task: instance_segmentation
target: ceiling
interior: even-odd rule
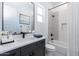
[[[49,9],[54,7],[62,3],[63,2],[38,2]],[[26,6],[30,6],[34,7],[30,4],[32,3],[26,2],[28,3],[24,2],[20,3],[19,1],[18,5],[16,1],[16,3],[12,2],[14,3],[10,2],[10,3],[7,2],[6,4],[17,7],[19,4],[20,7],[26,5]]]
[[[49,9],[54,7],[62,3],[63,2],[38,2]]]

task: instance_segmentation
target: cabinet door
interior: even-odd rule
[[[21,48],[21,56],[32,56],[34,54],[32,53],[35,45],[33,42],[32,44],[30,44]]]
[[[0,56],[20,56],[20,49],[14,49],[16,50],[9,51],[2,54],[0,54]]]
[[[41,41],[39,45],[33,50],[35,51],[33,51],[35,56],[45,56],[45,41]],[[38,41],[38,43],[39,43],[39,42]]]

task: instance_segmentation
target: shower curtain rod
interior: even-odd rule
[[[67,2],[63,3],[52,8],[48,9],[48,11],[52,10],[53,9],[63,5],[68,3],[70,2]]]

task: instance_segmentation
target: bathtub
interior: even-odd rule
[[[51,44],[55,46],[55,51],[54,52],[55,54],[53,55],[58,56],[67,56],[67,45],[61,42],[61,41],[54,40],[50,42],[49,40],[49,44]]]

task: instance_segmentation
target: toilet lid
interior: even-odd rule
[[[46,48],[52,49],[56,49],[54,48],[56,47],[50,44],[46,44]]]

